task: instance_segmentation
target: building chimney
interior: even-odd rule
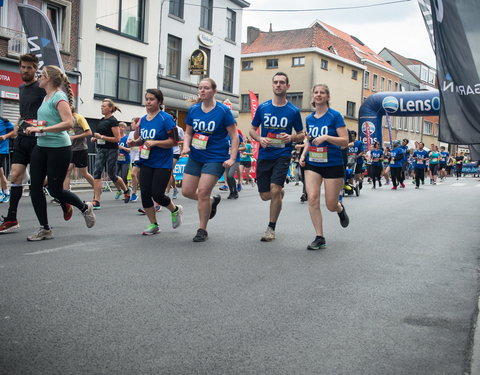
[[[260,29],[257,28],[252,26],[248,26],[247,29],[247,44],[250,44],[256,40],[260,33]]]

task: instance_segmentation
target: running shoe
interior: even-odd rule
[[[160,230],[158,225],[156,224],[149,224],[146,229],[142,232],[142,235],[148,236],[146,235],[152,235],[160,233]]]
[[[206,230],[199,228],[194,238],[193,237],[193,242],[205,242],[208,238],[208,233]]]
[[[379,187],[382,187],[382,184],[380,180],[379,183]]]
[[[155,212],[160,212],[162,208],[160,205],[156,205],[155,208]],[[138,208],[137,212],[138,211],[141,214],[146,214],[145,210],[142,208]]]
[[[178,194],[178,190],[179,189],[175,188],[174,189],[172,196],[173,199],[177,199]]]
[[[345,208],[342,203],[341,205],[343,209],[339,214],[338,212],[338,214],[340,221],[342,227],[344,228],[348,227],[349,223],[349,218],[346,212]]]
[[[132,193],[130,201],[133,202],[139,201],[138,200],[138,196],[134,193]]]
[[[261,241],[264,242],[270,242],[274,240],[275,240],[275,231],[269,226],[268,226],[263,236],[261,237]]]
[[[211,219],[215,216],[217,211],[217,207],[221,200],[221,196],[219,195],[215,195],[214,197],[213,195],[213,200],[211,208],[211,212],[209,218],[210,219]]]
[[[223,186],[219,188],[219,190],[224,191],[230,190],[229,189],[227,185],[223,185]]]
[[[87,228],[90,228],[94,226],[96,221],[96,217],[94,213],[94,208],[92,203],[90,202],[86,202],[87,208],[82,214],[84,217]]]
[[[7,233],[11,231],[20,227],[18,221],[16,220],[6,220],[8,219],[2,216],[2,220],[3,220],[2,224],[0,224],[0,233]]]
[[[65,204],[65,208],[63,207],[62,206],[64,220],[67,221],[69,221],[71,218],[73,214],[73,208],[69,203]]]
[[[53,233],[51,229],[46,229],[42,227],[37,230],[37,231],[33,233],[29,236],[27,238],[28,241],[36,241],[52,239],[53,237]]]
[[[237,184],[237,190],[239,193],[242,189],[242,184]]]
[[[10,194],[7,193],[6,195],[5,193],[2,201],[4,203],[8,203],[10,199]]]
[[[403,188],[405,188],[405,184],[403,183],[402,183],[399,185]]]
[[[172,226],[173,229],[175,229],[179,227],[182,223],[183,208],[181,205],[177,205],[177,210],[173,212],[171,212]]]
[[[390,189],[393,190],[397,190],[397,187],[394,186]]]
[[[4,200],[5,195],[3,191],[1,191],[0,194],[0,203],[3,203],[3,198]]]
[[[419,186],[415,186],[415,189],[419,189]]]
[[[122,193],[120,190],[118,190],[115,195],[114,198],[116,200],[118,200],[120,197]]]
[[[94,200],[91,202],[94,210],[100,210],[101,208],[100,202],[96,200]]]
[[[372,186],[372,189],[376,189],[376,187],[374,186]]]
[[[131,195],[131,189],[129,188],[128,187],[126,192],[124,192],[124,203],[129,203]]]
[[[319,250],[326,247],[326,243],[325,238],[321,236],[317,236],[313,242],[307,246],[307,249],[310,250]]]
[[[227,198],[228,199],[235,199],[235,197],[234,193],[230,193]]]
[[[59,200],[56,198],[55,198],[51,200],[51,203],[54,204],[59,205],[61,204],[60,200]]]

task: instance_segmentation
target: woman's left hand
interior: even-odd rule
[[[25,133],[28,135],[39,132],[41,132],[41,129],[38,128],[34,126],[31,126],[25,129]]]
[[[223,167],[225,168],[229,168],[233,166],[235,162],[235,160],[229,159],[223,162]]]
[[[150,148],[156,146],[156,141],[150,140],[148,140],[146,141],[142,144],[146,147]]]
[[[326,137],[328,136],[324,135],[321,135],[323,136],[319,136],[313,139],[312,143],[316,146],[317,146],[325,142],[326,142]]]

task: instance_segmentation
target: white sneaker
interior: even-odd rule
[[[42,227],[37,230],[37,231],[33,233],[29,236],[27,238],[28,241],[36,241],[52,239],[53,237],[53,233],[51,229],[45,229]]]
[[[175,212],[171,212],[172,226],[173,229],[175,229],[179,227],[182,223],[183,208],[181,205],[177,205],[178,210]]]
[[[87,208],[82,214],[84,217],[87,228],[90,228],[94,226],[96,222],[96,217],[94,212],[92,203],[90,202],[86,202]]]
[[[261,237],[261,241],[264,242],[270,242],[274,240],[275,240],[275,231],[269,226],[268,226],[263,236]]]

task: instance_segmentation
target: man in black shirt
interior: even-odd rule
[[[36,75],[38,67],[39,61],[37,57],[31,54],[21,55],[19,63],[20,71],[24,83],[19,87],[20,103],[20,118],[16,127],[16,138],[14,143],[12,161],[10,181],[11,181],[11,189],[10,202],[7,217],[3,218],[3,222],[0,226],[0,233],[5,233],[10,231],[19,227],[17,216],[17,208],[23,192],[23,188],[22,184],[27,166],[30,162],[31,154],[36,144],[36,137],[25,133],[26,128],[32,126],[32,120],[37,119],[37,110],[41,105],[46,94],[44,89],[39,87]]]

